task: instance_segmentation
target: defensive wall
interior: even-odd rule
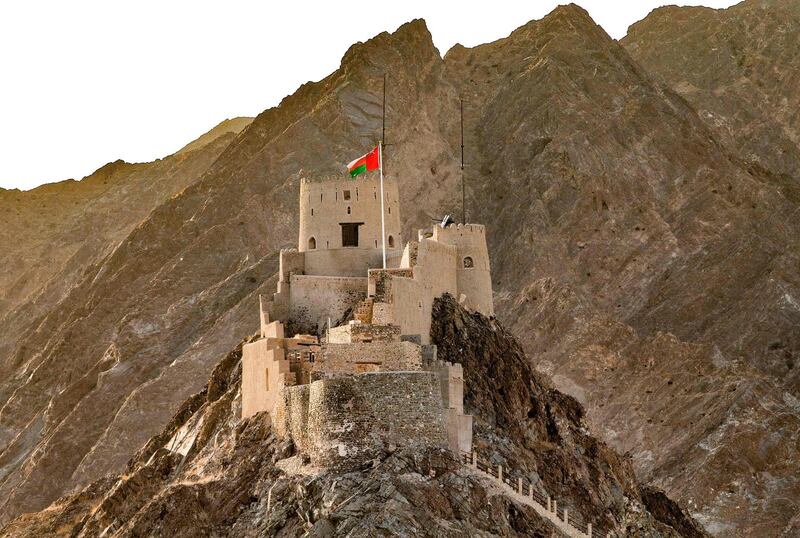
[[[342,376],[312,382],[309,387],[308,424],[308,439],[307,450],[314,465],[342,469],[357,465],[379,456],[382,452],[392,448],[421,442],[447,447],[446,425],[443,420],[439,381],[434,373],[425,371],[407,372],[369,372],[356,376]],[[304,420],[300,413],[289,417],[289,422]]]
[[[300,354],[316,353],[319,348],[316,339],[304,336],[285,339],[283,325],[279,322],[265,323],[262,315],[261,338],[244,345],[242,355],[242,418],[247,417],[259,412],[271,410],[275,403],[275,398],[282,387],[296,384],[300,381],[299,366],[296,356]]]
[[[355,343],[325,344],[319,360],[317,371],[335,374],[352,374],[381,371],[416,370],[422,370],[422,350],[420,346],[411,342],[385,342]]]
[[[478,311],[487,316],[494,315],[492,294],[490,265],[484,225],[476,224],[455,224],[447,227],[435,226],[432,231],[432,240],[456,247],[456,298],[462,301],[465,307]]]
[[[354,308],[366,298],[367,277],[335,277],[300,275],[293,274],[290,279],[289,294],[289,319],[295,327],[305,331],[320,334],[330,318],[332,323],[338,323],[344,316],[346,312]]]
[[[403,251],[399,268],[369,269],[368,295],[373,301],[372,322],[376,324],[394,324],[400,326],[402,334],[419,334],[424,344],[429,343],[430,324],[433,301],[444,293],[449,293],[458,299],[463,306],[490,316],[494,314],[488,253],[485,241],[485,230],[483,226],[470,224],[445,227],[435,226],[430,232],[419,231],[419,242],[409,242]]]

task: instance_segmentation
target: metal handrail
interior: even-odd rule
[[[494,466],[488,462],[484,462],[473,453],[460,451],[460,459],[463,464],[471,466],[474,462],[474,467],[496,479],[501,479],[502,484],[516,492],[530,498],[552,515],[558,520],[564,522],[558,513],[566,509],[568,516],[565,523],[586,536],[613,536],[613,530],[602,524],[598,526],[588,524],[577,510],[567,505],[558,505],[557,501],[548,494],[545,498],[538,490],[530,479],[521,476],[513,470],[507,474],[501,472],[502,466]],[[553,503],[553,507],[551,512],[551,502]]]

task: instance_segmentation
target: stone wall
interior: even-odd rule
[[[313,375],[317,373],[350,374],[381,371],[413,371],[422,369],[422,347],[412,342],[384,341],[376,341],[369,343],[355,343],[327,344],[320,353],[320,359],[315,362]]]
[[[292,274],[305,274],[305,254],[294,249],[281,249],[279,257],[279,282],[288,283]]]
[[[324,249],[305,252],[305,274],[323,276],[342,276],[365,277],[369,269],[382,267],[382,253],[380,249],[336,248],[338,249]]]
[[[494,314],[489,256],[485,236],[485,226],[477,224],[458,224],[443,228],[439,226],[433,227],[433,240],[457,247],[456,275],[457,285],[457,294],[453,294],[456,299],[461,301],[461,295],[465,296],[465,306],[489,316]]]
[[[308,435],[309,447],[308,451],[314,464],[331,468],[344,469],[356,467],[380,455],[382,451],[395,447],[418,443],[447,447],[446,427],[443,415],[439,382],[435,374],[430,372],[381,372],[350,376],[345,376],[315,381],[310,385]]]
[[[274,404],[274,398],[278,391],[279,383],[288,381],[290,385],[294,383],[290,369],[289,361],[285,360],[282,339],[274,338],[263,338],[243,346],[242,363],[242,417],[245,418],[259,412],[271,410]]]
[[[456,294],[457,290],[456,266],[457,262],[457,248],[451,245],[443,244],[424,238],[416,247],[416,265],[412,268],[377,270],[370,270],[370,292],[375,294],[375,307],[373,314],[375,323],[394,324],[401,326],[401,334],[419,334],[424,344],[429,343],[430,322],[433,300],[444,293]],[[391,307],[378,306],[382,303]]]
[[[328,316],[334,324],[340,320],[348,309],[354,308],[366,298],[367,277],[330,277],[303,275],[293,275],[290,284],[290,301],[289,318],[295,331],[317,333],[321,333],[327,324]]]
[[[327,343],[337,344],[365,342],[377,342],[381,341],[386,342],[392,341],[396,342],[400,341],[401,331],[400,327],[396,325],[377,325],[369,323],[352,323],[333,328],[328,333]]]
[[[455,452],[470,452],[472,444],[472,415],[464,415],[463,402],[464,387],[463,372],[462,364],[434,360],[425,364],[425,368],[435,372],[438,376],[440,382],[442,401],[446,414],[448,438],[448,447]]]
[[[391,295],[393,277],[400,277],[413,278],[413,268],[401,268],[373,269],[368,272],[368,295],[378,302],[386,302]]]
[[[306,452],[309,448],[308,428],[310,385],[305,385],[286,387],[285,392],[286,395],[285,402],[286,409],[285,418],[288,429],[297,448],[302,451]]]

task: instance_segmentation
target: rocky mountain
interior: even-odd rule
[[[176,154],[183,154],[200,148],[229,133],[236,134],[240,132],[252,122],[253,118],[247,117],[238,117],[225,120],[206,133],[205,133],[176,152]]]
[[[78,182],[71,180],[46,185],[27,191],[0,189],[0,262],[6,270],[0,273],[0,315],[5,331],[0,347],[3,357],[10,352],[25,328],[59,302],[79,280],[87,267],[104,258],[156,207],[198,179],[238,132],[251,122],[252,118],[235,118],[225,121],[175,154],[152,163],[127,163],[120,160],[110,163]]]
[[[645,52],[666,30],[646,34],[647,18],[621,44],[608,37],[581,8],[570,4],[516,30],[507,38],[469,49],[457,45],[442,58],[422,20],[351,47],[338,69],[322,81],[305,84],[238,134],[219,137],[219,153],[196,167],[201,175],[154,207],[143,207],[131,227],[85,263],[76,258],[74,280],[63,279],[52,299],[38,307],[28,295],[9,300],[15,310],[38,308],[35,315],[3,318],[0,388],[0,511],[4,522],[24,512],[41,510],[64,493],[96,484],[59,506],[98,502],[132,456],[171,421],[184,402],[202,389],[217,360],[255,330],[258,293],[272,293],[278,248],[296,243],[298,184],[302,175],[341,173],[342,164],[373,144],[380,131],[381,77],[389,73],[386,172],[401,179],[404,236],[447,212],[459,215],[458,102],[464,96],[467,145],[467,218],[488,225],[497,317],[518,337],[532,364],[583,405],[587,424],[614,449],[628,453],[639,479],[663,489],[718,536],[790,536],[798,531],[800,380],[794,361],[800,350],[796,328],[800,322],[800,229],[793,160],[759,149],[774,146],[759,135],[757,119],[730,119],[729,135],[703,115],[703,106],[648,62]],[[772,32],[770,24],[731,23],[726,32],[742,43],[761,30],[761,45],[797,27],[782,12],[793,4],[746,1],[734,10],[709,11],[716,18],[759,9],[785,24],[786,32]],[[790,51],[782,56],[767,46],[747,56],[756,74],[776,67],[785,77],[751,79],[770,86],[771,103],[793,88]],[[593,486],[581,489],[577,463],[573,459],[553,481],[570,491],[574,502],[609,507]],[[521,431],[513,456],[536,458],[534,424],[528,440]],[[65,262],[45,263],[45,248],[30,261],[59,271]],[[630,497],[643,503],[658,496],[626,487]],[[754,98],[749,106],[766,117],[768,105]],[[269,434],[250,423],[242,426],[258,439]],[[491,417],[492,409],[476,395],[473,405]],[[789,107],[780,125],[794,126]],[[92,231],[93,216],[76,220]],[[702,39],[689,31],[685,47]],[[163,476],[175,478],[168,461]],[[32,232],[26,242],[45,241]]]
[[[723,10],[696,7],[680,8],[673,6],[657,9],[643,20],[633,25],[622,44],[640,64],[692,104],[702,119],[733,154],[754,166],[767,169],[788,197],[798,200],[796,179],[800,174],[800,99],[797,93],[800,62],[797,53],[797,44],[800,37],[800,4],[793,0],[750,0]]]
[[[205,388],[185,401],[171,421],[133,457],[121,475],[103,478],[53,504],[47,510],[18,518],[1,530],[4,536],[26,537],[47,536],[174,536],[522,536],[546,538],[553,535],[553,525],[529,507],[505,497],[493,482],[472,471],[447,450],[415,445],[389,451],[362,468],[345,474],[327,471],[320,474],[284,473],[296,459],[291,441],[280,441],[271,431],[269,418],[262,413],[241,421],[241,345],[218,362]],[[639,487],[629,463],[585,431],[580,403],[553,389],[536,374],[515,339],[496,322],[466,311],[447,295],[435,305],[436,322],[431,332],[445,359],[459,358],[470,375],[467,396],[469,410],[478,417],[477,445],[498,464],[513,465],[567,503],[573,514],[582,512],[603,529],[615,529],[627,536],[706,537],[698,525],[660,492]],[[499,358],[492,364],[483,359],[488,353]]]

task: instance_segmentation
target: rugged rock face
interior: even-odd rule
[[[651,73],[657,76],[693,105],[700,117],[730,149],[732,154],[772,173],[772,180],[780,185],[786,196],[798,200],[797,179],[800,175],[800,97],[797,92],[800,63],[797,53],[797,44],[800,39],[800,4],[793,0],[749,0],[723,10],[671,6],[658,9],[631,27],[622,43],[632,56]]]
[[[351,47],[338,70],[320,82],[305,84],[278,106],[263,113],[207,162],[196,162],[203,175],[157,207],[137,207],[137,217],[77,258],[67,277],[37,284],[20,296],[7,292],[29,267],[59,268],[76,253],[68,249],[51,263],[47,256],[62,239],[36,231],[18,242],[30,260],[4,282],[5,314],[0,329],[0,516],[6,520],[23,512],[42,509],[61,494],[122,470],[132,454],[167,423],[184,400],[201,389],[218,358],[255,330],[257,296],[273,291],[277,248],[295,244],[297,194],[300,175],[338,173],[344,163],[375,142],[380,130],[380,88],[383,72],[389,72],[387,172],[401,178],[404,234],[447,212],[459,215],[458,96],[466,97],[468,219],[488,225],[497,315],[520,340],[534,367],[553,376],[554,385],[582,403],[588,423],[615,449],[629,453],[637,474],[685,505],[713,533],[724,536],[793,534],[798,527],[800,401],[797,327],[800,323],[800,228],[792,151],[777,155],[770,130],[758,128],[758,117],[799,95],[792,54],[754,38],[746,62],[770,96],[745,102],[755,120],[732,118],[728,135],[697,110],[691,95],[716,95],[725,88],[719,115],[738,106],[727,98],[747,96],[728,83],[690,95],[670,82],[651,47],[647,20],[621,45],[608,37],[578,6],[565,6],[496,42],[468,49],[458,45],[441,58],[421,20]],[[747,2],[714,18],[755,9],[764,24],[725,23],[726,39],[742,44],[760,28],[768,36],[792,35],[792,2]],[[532,451],[521,432],[517,449],[504,451],[487,442],[501,459]],[[780,136],[789,141],[797,120],[787,104]],[[664,507],[658,496],[639,494],[629,484],[627,496]],[[78,214],[76,221],[91,231],[95,216]],[[584,468],[573,480],[576,491],[587,488]],[[504,415],[491,405],[486,425]],[[639,62],[655,64],[656,76]],[[39,251],[24,246],[42,240]]]
[[[552,536],[552,525],[527,506],[511,502],[491,482],[471,472],[449,451],[424,446],[408,447],[384,455],[357,471],[304,476],[282,471],[291,465],[293,447],[276,439],[269,426],[269,418],[262,414],[239,422],[241,346],[220,361],[203,391],[186,400],[166,428],[133,457],[123,475],[99,480],[83,490],[63,498],[41,512],[20,517],[2,529],[3,536],[98,536],[111,532],[117,536],[453,536]],[[705,536],[676,505],[662,498],[658,520],[645,508],[630,468],[613,451],[587,433],[581,422],[582,407],[573,399],[550,388],[534,372],[514,338],[496,322],[464,311],[448,296],[436,304],[437,321],[433,331],[446,359],[463,358],[465,368],[478,367],[466,394],[473,411],[489,419],[483,423],[479,436],[483,447],[499,447],[498,462],[512,457],[566,499],[631,536]],[[662,522],[671,519],[682,522],[681,534]],[[482,375],[503,366],[492,382]],[[516,395],[510,400],[498,394]]]
[[[478,116],[471,146],[480,148],[468,182],[473,186],[469,218],[488,223],[498,315],[518,335],[538,368],[553,375],[556,386],[585,403],[589,420],[618,450],[631,452],[637,472],[688,504],[708,529],[721,535],[772,535],[789,532],[798,511],[797,446],[799,428],[796,326],[800,323],[798,265],[797,202],[783,186],[734,155],[686,101],[656,81],[575,7],[565,7],[514,32],[508,39],[470,49],[453,48],[444,61]]]
[[[571,511],[582,515],[585,521],[595,521],[595,529],[616,529],[626,535],[633,535],[642,530],[641,523],[628,521],[645,504],[658,521],[679,530],[681,536],[706,536],[705,532],[671,500],[656,488],[639,486],[629,459],[621,458],[608,446],[591,435],[584,424],[584,408],[577,400],[556,390],[537,372],[515,338],[498,322],[460,308],[451,296],[447,295],[434,302],[431,342],[436,344],[440,359],[463,364],[465,380],[465,411],[474,415],[476,430],[474,444],[479,453],[489,455],[492,462],[517,471],[555,497],[568,500]]]
[[[5,269],[0,275],[0,319],[5,330],[0,345],[0,356],[7,357],[28,327],[32,326],[69,293],[70,289],[84,277],[88,268],[104,259],[153,209],[197,180],[230,142],[236,134],[249,124],[252,118],[236,118],[222,123],[175,154],[155,162],[131,164],[120,161],[109,163],[79,182],[71,180],[45,185],[30,191],[0,190],[0,263]]]

